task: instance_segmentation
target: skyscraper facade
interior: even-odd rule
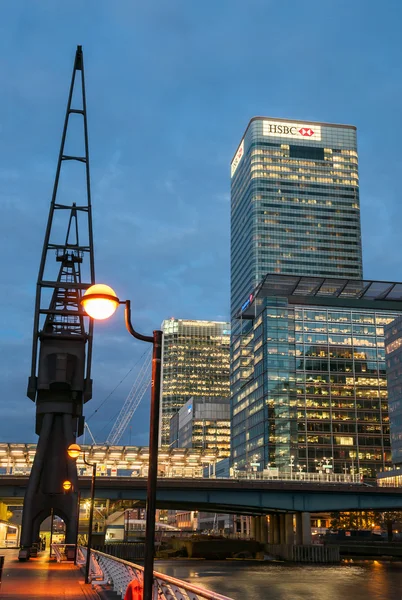
[[[172,319],[163,321],[162,381],[160,441],[162,445],[168,445],[170,436],[170,418],[192,397],[229,397],[230,393],[230,324],[226,322],[195,320]]]
[[[389,408],[392,458],[392,463],[402,469],[402,316],[389,324],[385,329],[385,345]]]
[[[267,273],[282,273],[292,275],[314,275],[327,277],[362,278],[362,260],[356,129],[352,126],[321,123],[298,123],[284,119],[254,117],[250,122],[231,163],[231,295],[232,315],[248,298],[252,291]]]
[[[260,465],[260,469],[270,466],[286,472],[292,466],[304,472],[315,472],[324,466],[336,473],[359,474],[374,479],[378,471],[391,466],[391,457],[384,335],[384,327],[402,315],[402,284],[356,280],[268,274],[252,294],[252,299],[246,307],[238,307],[237,319],[240,333],[233,341],[232,375],[233,385],[232,410],[232,456],[239,469],[247,469],[251,461]],[[389,338],[389,356],[398,350],[402,335],[400,329]],[[397,415],[399,389],[395,389],[395,436],[400,432],[400,419]]]

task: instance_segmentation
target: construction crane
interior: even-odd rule
[[[84,425],[84,442],[83,442],[85,445],[85,430],[87,430],[91,438],[94,445],[96,445],[96,441],[89,426],[87,422],[85,422]]]
[[[41,522],[52,514],[62,517],[66,525],[66,544],[76,544],[78,517],[78,481],[76,465],[67,457],[67,448],[83,431],[83,405],[92,398],[91,364],[93,324],[86,319],[80,304],[82,294],[95,280],[86,100],[82,46],[78,46],[76,51],[49,213],[37,280],[31,367],[27,395],[36,405],[36,432],[39,437],[37,449],[25,495],[22,522],[20,560],[30,559],[33,544],[38,540]],[[75,193],[75,179],[69,180],[73,163],[81,173],[82,184]],[[63,494],[62,483],[68,479],[73,487],[69,494]]]
[[[150,384],[150,379],[149,375],[152,359],[152,347],[147,353],[141,368],[117,418],[106,440],[106,444],[111,445],[117,445],[121,439],[135,412],[148,389]]]

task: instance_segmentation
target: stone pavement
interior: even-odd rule
[[[0,550],[0,554],[5,556],[5,561],[0,590],[0,600],[99,600],[99,596],[92,588],[90,584],[84,584],[84,574],[73,563],[58,563],[54,560],[49,561],[49,550],[44,551],[41,555],[26,562],[18,561],[18,550],[12,549]]]

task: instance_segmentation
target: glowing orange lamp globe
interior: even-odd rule
[[[84,295],[81,300],[81,303],[86,313],[95,320],[103,320],[108,318],[114,314],[119,304],[119,300],[116,294],[112,288],[104,284],[95,284],[86,290]]]
[[[77,444],[72,444],[68,447],[67,452],[70,457],[70,458],[77,459],[81,453],[81,447]]]
[[[67,491],[71,490],[72,486],[72,485],[71,481],[68,480],[64,480],[62,486],[65,491]]]

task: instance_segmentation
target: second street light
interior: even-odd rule
[[[154,558],[155,548],[155,522],[157,474],[160,400],[161,376],[162,331],[154,330],[152,336],[142,335],[135,330],[131,322],[131,300],[120,301],[112,288],[103,284],[96,284],[86,290],[81,302],[87,314],[94,319],[106,319],[113,315],[119,305],[125,305],[125,321],[128,332],[137,339],[153,344],[151,391],[149,450],[149,460],[147,490],[145,550],[143,584],[143,600],[152,600]]]
[[[91,463],[86,460],[85,453],[81,451],[81,447],[77,444],[71,444],[67,450],[69,457],[76,460],[82,452],[83,456],[83,462],[88,466],[92,467],[91,490],[90,508],[87,544],[87,551],[85,571],[85,583],[90,583],[89,577],[90,565],[90,557],[92,541],[93,516],[94,512],[95,485],[96,479],[96,473],[97,463]],[[78,507],[78,515],[79,513],[79,505]],[[77,535],[78,533],[78,526],[77,528]]]

